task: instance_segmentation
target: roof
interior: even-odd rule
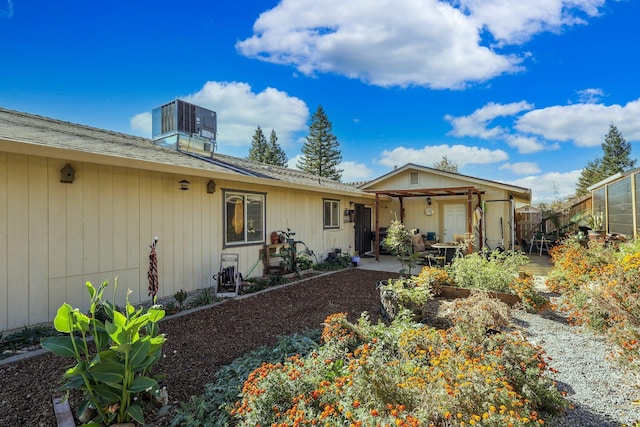
[[[117,165],[134,165],[138,168],[238,180],[284,187],[305,187],[317,191],[356,194],[367,197],[366,193],[354,186],[293,169],[275,166],[217,153],[213,154],[211,159],[204,158],[170,149],[157,145],[150,139],[130,135],[72,123],[6,109],[0,108],[0,149],[25,154],[35,154],[52,156],[72,160],[71,155],[75,154],[78,160]]]
[[[598,182],[593,184],[587,188],[587,191],[592,191],[619,180],[633,174],[640,172],[640,168],[635,168],[627,171],[619,172],[604,179]]]
[[[413,197],[429,195],[429,196],[450,195],[466,195],[470,189],[479,192],[483,192],[480,187],[484,187],[488,186],[502,189],[512,194],[514,198],[529,202],[531,199],[531,190],[527,188],[511,185],[499,182],[441,170],[411,163],[408,163],[403,166],[392,171],[374,180],[358,187],[364,191],[369,191],[394,197]],[[412,190],[386,190],[382,189],[370,190],[373,187],[396,175],[403,173],[410,170],[415,170],[462,180],[470,184],[466,186],[443,188],[424,188]]]

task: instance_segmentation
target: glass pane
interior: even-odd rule
[[[324,227],[330,227],[331,225],[331,201],[324,201],[324,210],[323,214],[324,222]]]
[[[339,211],[339,202],[337,201],[333,201],[332,204],[332,219],[331,224],[334,228],[339,226],[339,216],[340,218]]]
[[[238,195],[226,195],[226,240],[228,243],[237,242],[244,242],[244,201],[242,196]]]
[[[633,221],[632,204],[631,183],[630,176],[617,182],[613,183],[608,186],[608,232],[613,233],[619,233],[627,235],[633,235]]]
[[[264,240],[264,220],[263,216],[264,208],[264,195],[247,195],[247,241],[251,242],[262,241]]]

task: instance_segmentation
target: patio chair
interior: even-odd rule
[[[531,240],[528,253],[531,254],[534,246],[536,247],[536,252],[538,252],[541,257],[543,250],[549,251],[549,240],[545,238],[544,233],[540,232],[536,232]]]

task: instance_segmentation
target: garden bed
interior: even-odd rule
[[[350,320],[356,320],[363,311],[369,312],[374,322],[379,318],[379,298],[374,286],[378,281],[392,277],[395,273],[348,269],[332,274],[324,275],[286,286],[232,300],[181,316],[168,319],[160,324],[160,330],[168,336],[163,355],[156,367],[156,372],[166,374],[165,383],[173,407],[202,392],[205,384],[213,382],[215,372],[222,366],[251,350],[263,345],[276,343],[278,337],[307,329],[319,329],[328,314],[348,311]],[[64,369],[71,364],[71,360],[48,354],[0,366],[0,399],[3,409],[0,413],[0,426],[55,426],[56,422],[51,399],[60,383]],[[174,413],[170,412],[163,418],[147,416],[148,426],[167,426]],[[77,397],[71,396],[71,408],[78,402]]]

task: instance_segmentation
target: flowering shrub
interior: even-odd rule
[[[454,284],[448,273],[445,269],[435,267],[425,266],[421,271],[418,276],[414,278],[418,286],[428,285],[433,296],[437,296],[441,294],[441,286],[450,286]]]
[[[365,315],[359,322],[348,327],[344,314],[330,316],[326,322],[326,344],[306,358],[294,356],[284,363],[263,365],[251,374],[244,385],[241,399],[233,411],[239,426],[455,426],[534,426],[544,424],[539,411],[555,412],[564,406],[564,401],[551,382],[543,375],[547,368],[543,352],[518,335],[499,334],[486,336],[484,329],[455,327],[445,331],[414,324],[405,316],[400,316],[389,326],[371,325]]]
[[[583,324],[598,332],[603,333],[612,342],[617,345],[619,358],[625,365],[636,369],[640,367],[640,243],[636,242],[621,243],[618,247],[608,245],[603,242],[590,241],[587,247],[581,246],[570,239],[552,250],[553,268],[549,275],[548,286],[553,290],[562,294],[558,307],[568,313],[568,321],[574,324]]]

